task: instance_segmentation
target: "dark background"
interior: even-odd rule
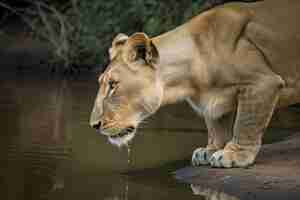
[[[5,70],[29,70],[72,72],[103,68],[108,61],[107,49],[108,49],[114,36],[121,32],[129,35],[135,32],[142,31],[146,33],[150,36],[154,36],[167,31],[183,23],[192,17],[207,9],[222,3],[235,0],[186,0],[182,1],[166,0],[131,0],[127,1],[111,0],[23,0],[16,1],[5,0],[0,0],[0,63]]]

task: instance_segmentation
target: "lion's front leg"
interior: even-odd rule
[[[232,128],[234,116],[233,112],[228,114],[218,119],[210,119],[212,118],[206,116],[205,119],[206,124],[208,131],[208,145],[205,147],[201,147],[194,150],[192,158],[192,165],[197,166],[202,165],[206,165],[210,164],[209,161],[211,157],[217,150],[222,149],[223,149],[225,145],[232,137]]]
[[[283,82],[280,77],[268,77],[262,81],[250,86],[243,86],[240,90],[238,96],[238,103],[235,122],[233,129],[233,137],[231,141],[227,143],[224,149],[216,151],[210,158],[210,164],[214,167],[224,167],[228,168],[235,167],[246,167],[253,163],[261,146],[261,141],[264,131],[270,120],[279,97],[280,88],[282,88]]]

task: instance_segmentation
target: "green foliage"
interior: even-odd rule
[[[64,4],[48,3],[48,9],[45,5],[39,8],[44,8],[44,12],[39,14],[39,27],[34,29],[38,36],[48,40],[52,45],[53,55],[55,62],[63,62],[66,68],[75,65],[90,65],[94,66],[98,63],[106,63],[108,58],[107,51],[114,36],[118,33],[122,32],[130,35],[135,32],[141,31],[145,32],[151,36],[154,36],[171,29],[181,24],[194,15],[198,13],[204,0],[187,0],[183,1],[165,0],[130,0],[126,1],[114,0],[67,0]],[[49,35],[54,38],[49,39]]]

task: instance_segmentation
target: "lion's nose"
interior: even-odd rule
[[[96,122],[91,124],[92,128],[97,129],[95,130],[99,130],[101,126],[101,121]]]

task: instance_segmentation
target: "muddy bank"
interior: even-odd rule
[[[260,200],[270,199],[275,200],[279,199],[300,200],[300,134],[298,133],[290,137],[286,140],[272,144],[264,145],[260,153],[259,154],[255,165],[245,169],[219,169],[202,166],[197,168],[191,167],[187,167],[180,169],[175,172],[175,177],[180,181],[191,184],[191,188],[194,194],[203,195],[209,197],[209,199],[219,199],[225,200],[232,199],[251,200],[253,199]]]

